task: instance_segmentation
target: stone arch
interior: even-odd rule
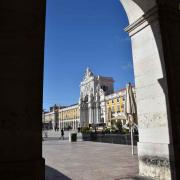
[[[170,31],[169,34],[176,33],[179,28],[179,21],[176,16],[178,12],[178,1],[175,0],[170,3],[168,1],[154,0],[120,0],[126,12],[129,22],[129,26],[124,29],[129,33],[131,38],[133,59],[135,79],[137,100],[138,119],[139,127],[138,160],[139,158],[139,171],[140,175],[150,176],[161,179],[173,179],[179,177],[178,170],[179,165],[178,154],[176,154],[178,151],[177,144],[179,144],[176,135],[179,135],[175,129],[178,122],[172,115],[172,110],[175,104],[170,97],[172,92],[172,84],[170,83],[172,75],[177,76],[177,72],[175,73],[170,72],[169,69],[173,69],[175,64],[179,65],[178,60],[177,49],[173,54],[169,48],[173,45],[168,43],[166,28]],[[176,30],[171,30],[168,24],[172,19],[177,28]],[[167,50],[173,56],[174,66],[168,62],[172,59],[167,57]],[[178,41],[175,41],[178,45]]]

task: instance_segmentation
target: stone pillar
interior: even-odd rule
[[[90,103],[92,102],[88,103],[88,110],[89,120],[89,124],[92,124],[93,123],[93,119],[92,114],[93,116],[92,107],[92,103]]]
[[[170,167],[169,152],[172,145],[171,145],[169,137],[168,122],[168,106],[166,100],[167,96],[167,92],[163,90],[167,89],[166,78],[163,71],[162,66],[162,60],[159,53],[162,53],[161,42],[161,38],[158,19],[154,19],[149,26],[148,25],[135,34],[131,34],[133,31],[130,32],[132,42],[133,56],[135,76],[137,104],[138,112],[139,136],[138,150],[139,160],[139,166],[140,174],[162,179],[170,179]],[[153,30],[156,31],[156,35],[160,38],[158,39],[154,38]],[[143,22],[147,24],[147,21]],[[157,47],[158,44],[159,50]],[[155,16],[154,14],[151,16]]]
[[[180,160],[179,156],[180,148],[180,123],[179,119],[180,115],[180,96],[178,91],[179,87],[178,78],[179,80],[180,64],[179,60],[180,54],[179,48],[180,36],[180,14],[179,1],[173,0],[172,1],[162,0],[143,1],[139,0],[121,0],[122,3],[126,11],[130,24],[126,29],[131,38],[136,88],[138,117],[139,133],[138,153],[139,161],[139,168],[140,174],[153,177],[160,179],[180,179],[179,169],[180,167]]]
[[[77,118],[75,122],[76,124],[76,130],[78,127],[77,120]]]
[[[80,102],[80,106],[79,104],[80,108],[79,112],[80,114],[79,113],[80,118],[79,116],[80,120],[80,126],[83,127],[83,123],[84,119],[83,114],[84,116],[83,111],[83,109],[81,99]]]
[[[83,114],[82,108],[80,108],[80,125],[82,128],[83,124],[83,116],[82,118]]]
[[[15,1],[1,0],[0,11],[1,22],[0,31],[0,51],[1,63],[0,68],[1,90],[0,97],[1,101],[0,106],[0,112],[1,116],[0,121],[0,140],[1,144],[0,153],[0,179],[9,179],[40,180],[44,179],[44,160],[42,157],[42,106],[43,84],[43,68],[44,46],[45,2],[45,0],[31,0],[27,1],[21,0]]]
[[[96,114],[95,119],[95,123],[99,123],[100,121],[100,100],[99,93],[97,93],[96,96],[95,108]]]
[[[87,127],[89,124],[89,116],[88,103],[87,102],[85,112],[85,116]]]
[[[73,130],[75,130],[75,120],[72,121],[73,126]]]
[[[99,115],[98,102],[96,102],[96,119],[95,117],[96,121],[95,120],[96,124],[99,122]]]
[[[88,101],[89,99],[88,104],[88,116],[89,122],[87,123],[92,124],[93,122],[93,96],[94,95],[90,94],[89,94],[88,98],[89,96]]]
[[[101,118],[102,117],[104,118],[104,122],[102,123],[106,123],[106,117],[105,108],[106,110],[105,105],[105,101],[101,101],[100,104],[100,120]],[[101,112],[102,110],[102,114],[103,114],[101,117]]]
[[[75,127],[77,130],[77,118],[75,121]]]
[[[94,103],[93,107],[94,105],[93,110],[93,123],[96,124],[96,103],[94,101]]]

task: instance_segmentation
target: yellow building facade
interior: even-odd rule
[[[65,128],[77,129],[77,128],[79,125],[79,121],[80,115],[79,106],[78,104],[74,104],[76,105],[72,105],[61,109],[59,109],[59,125],[60,129],[67,129]]]
[[[121,121],[123,125],[124,125],[128,123],[126,119],[125,110],[125,105],[126,89],[122,89],[118,91],[105,97],[106,119],[106,125],[109,126],[113,126],[117,121]],[[133,86],[133,90],[135,96],[135,89]]]

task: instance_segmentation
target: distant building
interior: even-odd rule
[[[103,95],[108,95],[112,93],[113,93],[114,89],[113,85],[114,81],[113,78],[110,77],[96,76],[91,72],[89,68],[87,68],[82,82],[80,84],[80,96],[79,100],[80,112],[80,126],[84,126],[101,125],[105,123],[104,119],[102,118],[101,117],[101,105],[100,96]]]
[[[95,76],[89,68],[87,68],[84,75],[82,82],[80,84],[80,95],[79,102],[76,104],[68,106],[59,106],[55,105],[50,108],[49,112],[43,112],[43,123],[50,128],[57,130],[62,128],[65,129],[67,128],[76,129],[79,127],[90,127],[94,126],[98,127],[103,126],[113,126],[117,121],[121,121],[123,125],[126,125],[127,123],[126,117],[124,111],[125,97],[126,89],[124,89],[114,92],[114,81],[112,77]],[[133,90],[135,94],[135,89],[133,86]]]
[[[60,109],[59,112],[59,126],[61,130],[61,128],[66,129],[68,128],[73,129],[77,129],[80,125],[80,117],[79,104],[75,104],[70,106],[69,106],[65,108]]]
[[[113,126],[117,121],[121,121],[123,126],[127,125],[128,122],[127,121],[125,113],[125,106],[126,88],[122,89],[104,97],[105,106],[100,106],[102,107],[102,111],[105,111],[105,116],[104,116],[106,123],[107,126]],[[133,87],[134,97],[135,95],[135,88]]]

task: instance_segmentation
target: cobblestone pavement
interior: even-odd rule
[[[138,173],[138,164],[137,155],[133,156],[131,154],[131,147],[127,145],[111,144],[106,143],[90,142],[85,141],[71,142],[67,140],[47,140],[43,142],[43,156],[46,161],[46,180],[123,180],[127,180],[146,179],[144,178],[137,177]]]

